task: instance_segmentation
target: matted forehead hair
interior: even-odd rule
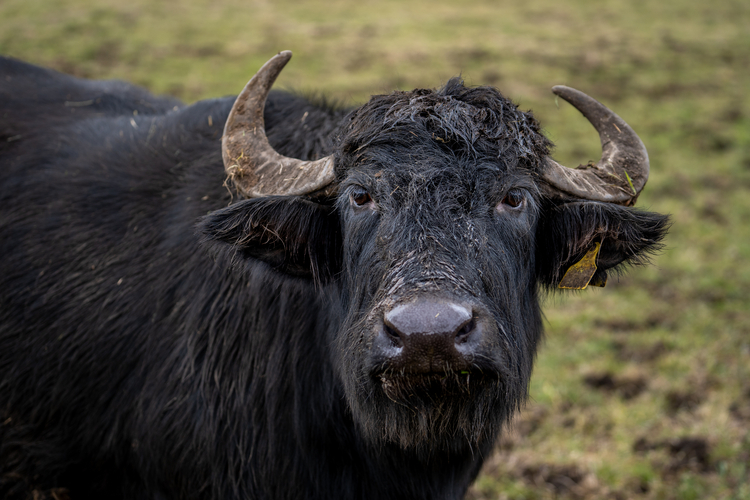
[[[492,87],[466,87],[461,78],[453,78],[441,89],[417,89],[410,91],[397,91],[390,94],[373,96],[370,101],[352,112],[346,120],[339,137],[341,153],[353,153],[367,146],[386,144],[410,146],[430,140],[437,142],[454,153],[476,157],[503,158],[507,163],[516,164],[509,159],[521,160],[530,167],[538,169],[543,158],[548,155],[552,144],[540,131],[540,125],[530,112],[524,112]]]

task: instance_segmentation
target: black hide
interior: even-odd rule
[[[664,235],[668,219],[661,215],[585,201],[561,205],[543,197],[538,174],[550,146],[533,118],[489,87],[467,88],[454,78],[444,88],[382,95],[351,112],[286,93],[271,92],[265,114],[268,139],[280,153],[309,160],[334,153],[339,196],[324,201],[282,196],[240,201],[225,184],[220,148],[222,128],[234,99],[209,100],[186,106],[122,83],[84,81],[8,59],[0,59],[0,495],[9,499],[68,495],[74,500],[94,498],[131,499],[462,498],[509,417],[523,404],[542,327],[539,303],[540,287],[554,287],[564,272],[596,241],[601,241],[600,274],[621,264],[642,262]],[[422,302],[472,316],[445,345],[431,352],[434,337],[395,335],[386,318]]]

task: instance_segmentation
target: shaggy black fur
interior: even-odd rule
[[[456,78],[438,91],[418,90],[375,97],[352,113],[285,93],[272,92],[265,111],[268,140],[283,154],[310,159],[334,153],[339,197],[329,200],[277,197],[240,201],[226,188],[220,152],[221,131],[233,99],[206,100],[188,107],[122,83],[83,81],[5,58],[0,63],[0,497],[9,499],[69,495],[71,499],[284,498],[456,499],[463,496],[508,418],[523,404],[542,327],[539,300],[540,287],[552,287],[595,240],[603,242],[599,272],[641,260],[657,247],[666,230],[666,216],[590,202],[560,204],[542,196],[537,176],[550,147],[534,119],[489,87],[467,88]],[[395,369],[377,342],[384,311],[413,297],[444,297],[470,305],[483,327],[481,342],[470,357],[471,368],[419,375]]]

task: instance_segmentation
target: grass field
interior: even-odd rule
[[[599,158],[598,138],[585,120],[567,104],[556,101],[548,89],[554,84],[572,85],[601,100],[628,121],[645,142],[651,157],[651,178],[638,206],[672,215],[673,225],[664,250],[649,267],[637,269],[604,288],[551,296],[546,300],[547,341],[539,356],[528,406],[490,459],[469,495],[470,499],[529,498],[750,499],[750,107],[750,1],[720,0],[712,3],[689,0],[612,0],[555,2],[550,0],[456,2],[376,0],[277,1],[197,0],[179,3],[150,0],[1,0],[0,5],[0,53],[85,77],[127,80],[186,101],[237,93],[260,65],[278,50],[290,49],[296,54],[276,86],[323,93],[349,105],[364,101],[371,94],[418,87],[436,87],[460,72],[469,84],[491,84],[536,114],[557,146],[555,157],[569,166]]]

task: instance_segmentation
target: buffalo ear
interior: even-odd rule
[[[583,258],[597,241],[602,244],[597,259],[597,269],[591,282],[605,282],[609,271],[617,271],[627,265],[638,265],[648,262],[650,256],[662,247],[661,242],[669,227],[669,217],[661,214],[643,211],[611,204],[595,202],[574,202],[551,207],[544,211],[537,230],[536,258],[537,277],[540,282],[549,287],[556,287],[568,269]]]
[[[338,272],[342,245],[338,219],[332,208],[297,197],[259,198],[241,201],[203,217],[198,224],[198,232],[203,236],[202,243],[210,247],[216,254],[226,254],[235,263],[240,259],[259,259],[277,270],[291,275],[310,278],[318,282],[325,282]]]

